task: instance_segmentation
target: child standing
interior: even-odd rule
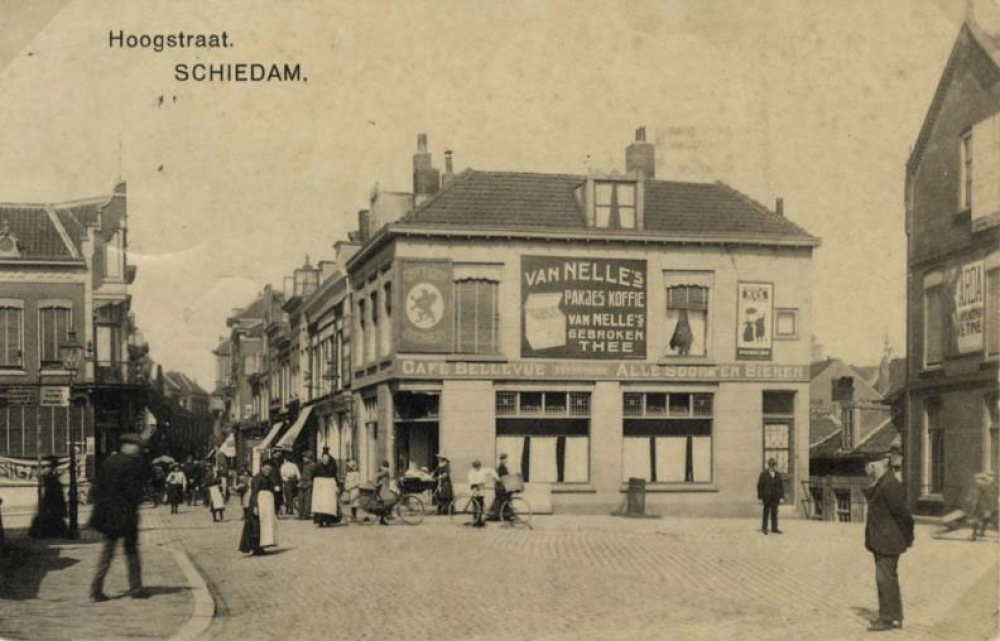
[[[360,504],[360,494],[361,476],[356,462],[352,460],[348,462],[348,470],[346,474],[344,483],[349,505],[351,510],[351,522],[357,522],[357,511]]]

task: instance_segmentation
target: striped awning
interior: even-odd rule
[[[313,410],[311,405],[304,408],[299,414],[295,422],[292,426],[282,437],[277,444],[276,447],[280,449],[292,449],[299,435],[306,424]]]
[[[257,446],[261,450],[269,448],[284,424],[279,422],[274,424],[266,436]]]

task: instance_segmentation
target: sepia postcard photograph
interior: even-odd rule
[[[1000,0],[0,0],[0,641],[154,640],[247,641],[256,639],[615,641],[898,639],[991,641],[1000,632]]]

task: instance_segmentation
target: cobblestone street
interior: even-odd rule
[[[418,638],[433,633],[444,638],[660,639],[681,638],[865,639],[867,620],[876,604],[873,562],[864,548],[861,525],[786,521],[784,536],[762,536],[750,520],[628,520],[605,517],[552,517],[536,519],[536,531],[501,529],[495,524],[483,532],[430,518],[418,527],[361,525],[320,530],[303,521],[282,520],[277,553],[261,558],[243,558],[236,550],[241,521],[212,524],[208,514],[199,509],[168,518],[174,540],[185,547],[214,590],[218,615],[206,633],[212,639],[308,637],[326,633],[349,639]],[[905,630],[887,635],[894,638],[988,639],[996,635],[998,550],[996,535],[983,542],[932,539],[933,526],[920,526],[915,547],[902,558],[900,571],[906,616]]]

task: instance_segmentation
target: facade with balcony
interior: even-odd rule
[[[37,459],[48,454],[67,457],[71,443],[78,444],[81,472],[92,472],[96,461],[117,448],[119,434],[136,429],[144,407],[149,371],[130,312],[130,288],[137,270],[128,263],[126,185],[122,182],[108,196],[57,204],[0,204],[0,460],[4,460],[0,482],[31,476]],[[75,371],[65,370],[59,349],[74,342],[83,346],[83,357]]]

